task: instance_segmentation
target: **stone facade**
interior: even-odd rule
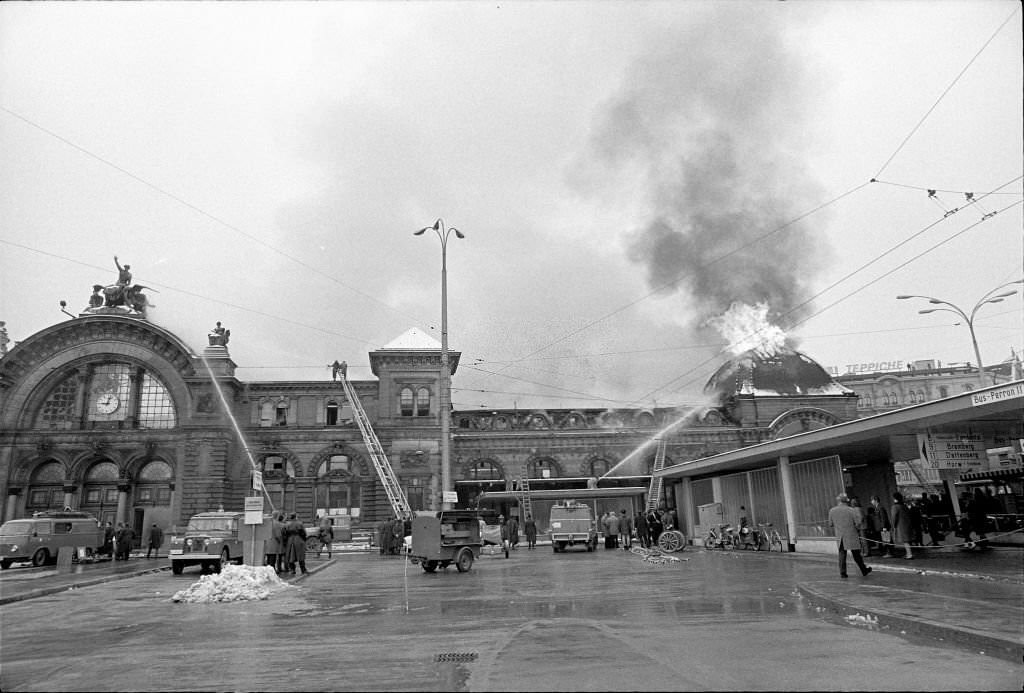
[[[252,491],[253,471],[259,471],[274,511],[296,512],[308,523],[321,511],[351,516],[354,525],[371,526],[391,515],[391,509],[340,381],[243,382],[237,379],[225,332],[196,355],[175,335],[139,315],[85,314],[30,336],[0,358],[0,501],[4,520],[67,505],[136,526],[138,537],[153,521],[166,528],[182,525],[196,511],[239,508]],[[856,397],[840,390],[794,394],[738,394],[720,406],[703,408],[507,410],[451,412],[451,475],[463,506],[483,491],[508,488],[525,474],[535,486],[556,489],[584,488],[596,476],[607,486],[647,487],[655,450],[652,441],[665,437],[667,465],[854,418]],[[440,508],[440,349],[431,341],[405,338],[369,354],[374,380],[351,383],[414,509]],[[460,353],[451,352],[450,367],[455,375]]]

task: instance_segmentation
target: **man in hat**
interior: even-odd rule
[[[852,552],[854,561],[860,570],[863,576],[867,576],[873,569],[866,566],[861,555],[860,545],[861,515],[855,508],[851,507],[848,496],[843,492],[836,497],[837,505],[829,510],[829,525],[834,529],[834,533],[838,542],[839,566],[840,578],[847,578],[847,551]]]

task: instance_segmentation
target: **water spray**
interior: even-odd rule
[[[254,474],[260,471],[245,438],[219,383],[216,378],[209,363],[204,354],[200,353],[200,357],[207,371],[213,385],[219,396],[224,410],[227,414],[249,461],[252,470]],[[261,483],[261,489],[264,496],[268,502],[272,513],[276,513],[276,509],[272,499],[264,486]]]

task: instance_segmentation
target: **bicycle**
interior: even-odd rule
[[[704,545],[705,549],[714,548],[720,548],[724,550],[735,546],[734,537],[731,526],[727,524],[721,524],[717,530],[713,527],[709,528],[704,539]]]
[[[757,537],[755,541],[755,550],[760,550],[762,546],[767,545],[767,550],[772,551],[775,547],[779,552],[784,552],[784,543],[781,536],[771,523],[759,523],[757,526]]]

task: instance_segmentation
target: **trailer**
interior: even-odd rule
[[[421,565],[425,572],[432,573],[439,567],[443,569],[454,563],[459,573],[469,571],[480,552],[482,544],[480,528],[482,523],[478,513],[471,510],[442,510],[433,515],[417,515],[412,520],[412,539],[409,557],[410,562]]]

